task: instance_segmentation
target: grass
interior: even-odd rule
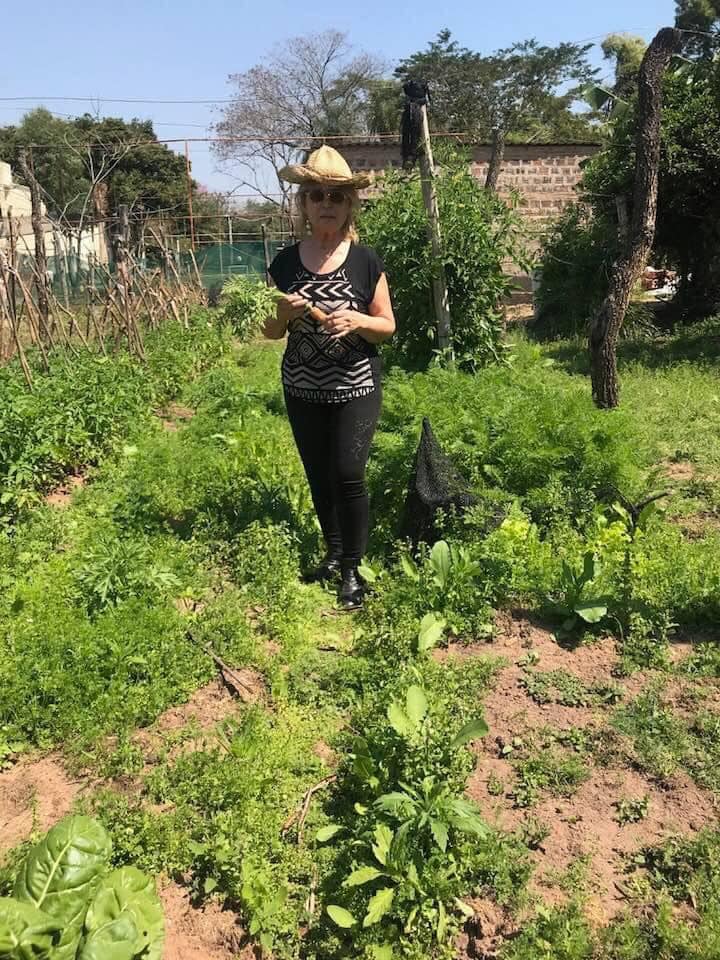
[[[511,912],[528,903],[527,885],[548,826],[529,819],[523,832],[463,832],[475,809],[459,807],[476,760],[468,745],[452,746],[455,735],[470,723],[481,740],[482,702],[503,664],[492,646],[494,608],[521,605],[559,630],[555,599],[568,593],[563,561],[579,570],[588,551],[598,559],[591,588],[609,611],[597,625],[578,623],[569,641],[616,633],[625,673],[644,668],[672,678],[668,648],[675,629],[711,628],[720,612],[720,541],[712,529],[691,540],[672,519],[716,507],[720,438],[711,426],[717,404],[713,328],[652,346],[622,345],[623,408],[610,414],[593,409],[574,344],[538,348],[518,339],[508,365],[469,375],[439,370],[414,375],[392,370],[371,466],[373,595],[365,613],[351,621],[332,617],[333,595],[299,583],[298,572],[320,549],[317,525],[283,410],[275,345],[237,346],[200,316],[188,333],[169,331],[149,346],[149,368],[140,372],[122,358],[40,379],[38,399],[22,394],[13,369],[2,371],[0,397],[10,399],[3,475],[12,479],[0,541],[0,767],[35,749],[61,748],[69,761],[107,781],[82,800],[112,830],[117,860],[187,879],[197,900],[217,896],[239,911],[255,940],[278,959],[387,958],[450,957],[470,897],[493,899]],[[555,704],[604,711],[615,735],[604,743],[580,728],[523,738],[508,756],[513,772],[490,791],[525,808],[547,795],[571,797],[599,759],[631,761],[650,776],[666,780],[684,768],[706,789],[719,792],[718,718],[701,697],[692,720],[674,710],[656,685],[627,700],[613,678],[594,686],[565,670],[541,671],[528,656],[523,681],[528,697],[550,711]],[[627,960],[658,955],[712,960],[717,839],[707,837],[637,855],[649,902],[637,914],[597,932],[584,919],[580,886],[566,907],[537,910],[500,953],[507,960]],[[444,518],[448,568],[427,552],[412,561],[397,540],[408,473],[423,414],[470,481],[478,502],[465,516]],[[257,671],[266,689],[263,701],[242,705],[198,742],[191,730],[179,731],[152,757],[134,735],[217,674],[208,647],[232,666]],[[612,508],[619,491],[632,501],[661,484],[673,486],[666,516],[658,512],[633,539]],[[92,480],[63,512],[43,504],[41,495],[68,471],[91,468]],[[472,658],[436,660],[419,646],[420,623],[428,613],[440,624],[434,643],[473,644]],[[719,675],[717,649],[708,641],[697,647],[681,672],[701,688]],[[177,431],[164,430],[152,410],[173,398],[194,412]],[[434,826],[399,830],[419,797],[432,797]],[[641,796],[623,798],[616,816],[627,825],[641,820],[648,808]],[[664,905],[691,900],[700,912],[697,928],[674,917]],[[354,923],[348,929],[331,922],[328,905],[347,908]],[[668,461],[692,463],[692,478],[665,477]],[[371,880],[347,885],[352,872],[373,867]],[[383,853],[384,830],[402,838]],[[322,843],[323,829],[342,827]]]

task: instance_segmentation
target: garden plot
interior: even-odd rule
[[[510,366],[477,373],[390,374],[372,465],[374,539],[367,567],[373,595],[361,616],[335,618],[333,593],[298,583],[298,570],[318,548],[317,528],[276,385],[279,356],[274,348],[211,346],[205,367],[177,378],[171,394],[133,397],[134,424],[105,447],[55,464],[29,498],[13,493],[13,536],[3,537],[0,582],[0,790],[12,812],[4,827],[0,889],[6,893],[18,854],[9,850],[75,807],[100,818],[112,835],[115,864],[133,864],[157,877],[166,913],[166,957],[229,959],[259,950],[281,959],[479,957],[637,960],[689,942],[699,960],[711,960],[718,841],[716,805],[720,784],[717,623],[720,550],[712,527],[689,539],[672,518],[714,510],[720,447],[694,416],[713,405],[713,375],[702,363],[656,368],[637,360],[624,372],[627,406],[610,417],[592,409],[585,384],[542,351],[519,341]],[[473,484],[479,501],[466,517],[445,517],[442,543],[413,557],[394,542],[407,473],[423,413]],[[640,502],[663,472],[673,494],[636,529],[615,505]],[[45,492],[91,460],[92,476],[63,509],[41,502]],[[668,477],[667,463],[677,450],[693,471]],[[693,413],[684,412],[683,396],[693,381]],[[24,462],[39,462],[28,444]]]

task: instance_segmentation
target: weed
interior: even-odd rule
[[[622,798],[615,802],[616,814],[615,820],[621,825],[638,822],[648,817],[650,798],[646,795],[639,798]]]

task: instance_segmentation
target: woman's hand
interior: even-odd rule
[[[304,298],[297,294],[286,294],[278,299],[276,306],[276,312],[278,320],[287,325],[294,320],[303,315],[309,303]]]
[[[320,321],[325,330],[332,338],[337,339],[343,337],[352,332],[359,331],[367,321],[368,317],[360,312],[347,309],[341,309],[328,314]]]

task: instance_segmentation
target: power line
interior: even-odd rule
[[[234,98],[224,99],[153,99],[131,98],[83,97],[66,97],[52,96],[46,97],[27,96],[25,97],[0,97],[0,102],[46,101],[51,102],[85,102],[94,104],[107,103],[167,104],[187,105],[198,104],[196,105],[230,103],[236,102]]]

